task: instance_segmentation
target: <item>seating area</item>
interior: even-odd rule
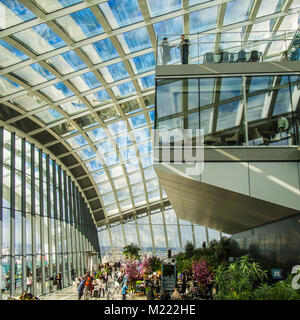
[[[256,51],[258,50],[253,50],[249,52],[244,50],[240,50],[239,52],[233,52],[221,51],[217,53],[209,52],[205,53],[204,55],[203,64],[224,63],[248,62],[257,62],[262,61],[262,52]]]

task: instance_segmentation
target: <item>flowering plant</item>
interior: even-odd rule
[[[208,268],[205,260],[201,261],[198,261],[193,263],[193,271],[194,277],[198,284],[203,288],[205,287],[212,282],[213,278],[213,274]]]

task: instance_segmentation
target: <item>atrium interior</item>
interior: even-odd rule
[[[57,275],[61,275],[63,288],[70,288],[88,270],[95,273],[107,264],[115,265],[124,260],[124,248],[135,244],[140,251],[139,261],[157,258],[162,260],[183,255],[189,245],[201,249],[228,241],[235,242],[229,254],[231,260],[247,251],[267,268],[290,273],[293,266],[299,264],[300,212],[300,0],[192,0],[0,0],[0,276],[1,282],[0,301],[19,296],[29,287],[34,296],[45,297],[56,291]],[[175,150],[168,162],[156,157],[171,132],[179,137],[181,152],[184,148],[183,133],[185,129],[201,130],[202,169],[187,170],[188,164],[183,161],[176,163]]]

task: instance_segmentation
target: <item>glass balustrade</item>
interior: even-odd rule
[[[299,32],[285,30],[285,31],[268,32],[260,31],[248,33],[246,32],[230,32],[222,31],[222,33],[207,33],[184,35],[159,35],[157,38],[157,52],[156,61],[157,65],[195,64],[239,63],[244,62],[259,62],[291,60],[294,61],[300,59],[300,37]]]

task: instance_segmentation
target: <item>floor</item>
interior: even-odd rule
[[[57,291],[48,295],[40,296],[40,300],[78,300],[78,293],[76,288],[72,287],[67,287],[69,288],[62,289],[61,291]],[[92,297],[92,300],[121,300],[122,298],[121,294],[112,294],[112,289],[109,290],[110,295],[103,298],[103,297],[100,298],[96,297]],[[127,295],[127,300],[146,300],[146,296],[137,296]],[[80,300],[84,300],[83,296]]]

